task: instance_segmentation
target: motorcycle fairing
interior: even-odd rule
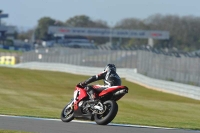
[[[74,93],[74,110],[77,110],[78,108],[78,104],[83,98],[87,97],[87,94],[85,90],[81,88],[77,87],[75,88],[76,90]]]
[[[113,86],[111,87],[110,87],[106,89],[99,93],[99,96],[102,96],[111,92],[115,92],[122,89],[129,89],[125,86]]]
[[[83,119],[87,119],[91,120],[93,116],[92,115],[92,114],[88,112],[87,114],[83,114],[81,108],[80,106],[79,108],[79,103],[84,101],[81,101],[88,96],[86,90],[84,90],[84,89],[77,86],[76,87],[74,93],[74,117],[78,119],[78,118]]]

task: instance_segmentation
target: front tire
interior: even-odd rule
[[[116,102],[117,101],[109,100],[107,102],[106,100],[103,104],[106,106],[106,110],[103,114],[99,115],[101,114],[95,114],[94,117],[95,122],[100,125],[106,125],[112,121],[115,117],[118,111],[118,106]]]
[[[64,122],[69,122],[73,120],[74,118],[74,111],[73,106],[69,107],[68,106],[70,103],[71,105],[71,102],[67,104],[63,109],[61,113],[61,120]]]

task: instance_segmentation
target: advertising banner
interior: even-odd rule
[[[145,38],[162,39],[169,39],[169,32],[167,31],[160,31],[136,30],[128,30],[114,29],[96,28],[91,28],[73,27],[66,27],[54,26],[50,26],[48,29],[48,33],[51,34],[68,35],[75,35],[90,36],[107,37],[113,37],[130,38]]]

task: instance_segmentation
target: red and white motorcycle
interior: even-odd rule
[[[95,122],[100,125],[106,125],[112,121],[115,117],[118,111],[118,105],[116,101],[117,101],[123,97],[127,92],[128,94],[128,88],[125,86],[113,86],[106,89],[100,92],[95,92],[98,97],[98,101],[92,103],[86,91],[82,86],[78,85],[75,88],[74,94],[74,98],[65,106],[61,113],[61,120],[64,122],[69,122],[75,118],[78,119],[87,119]]]

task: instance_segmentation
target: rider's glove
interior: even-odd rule
[[[78,84],[81,85],[79,86],[86,87],[87,84],[84,82],[82,82]]]

